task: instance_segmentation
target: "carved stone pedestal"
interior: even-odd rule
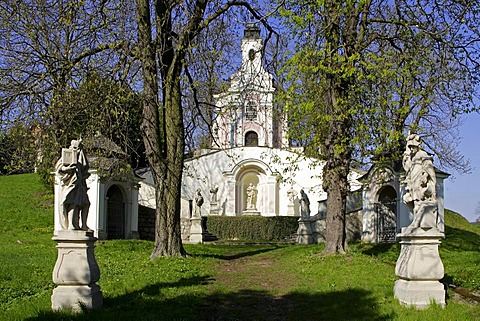
[[[52,239],[57,242],[58,256],[53,272],[53,281],[57,286],[54,290],[51,298],[53,310],[68,309],[77,312],[81,311],[82,307],[88,309],[93,309],[100,308],[103,304],[103,296],[99,286],[95,283],[100,279],[100,270],[96,261],[94,253],[94,243],[97,241],[92,232],[77,230],[61,230]]]
[[[431,302],[435,302],[441,306],[445,306],[445,292],[444,285],[438,281],[444,277],[444,268],[438,250],[438,246],[441,242],[440,241],[445,235],[436,228],[410,228],[403,228],[401,233],[396,236],[400,239],[401,251],[396,264],[395,273],[400,279],[396,281],[394,289],[394,295],[402,304],[414,306],[421,309],[427,307]]]
[[[203,237],[205,233],[205,229],[203,224],[202,223],[202,217],[194,217],[190,219],[191,223],[190,234],[188,243],[196,244],[201,243],[203,243]]]
[[[211,202],[210,205],[210,215],[218,215],[219,211],[219,204],[216,202]]]
[[[287,216],[295,216],[295,209],[294,204],[288,204],[287,207]]]
[[[312,225],[312,220],[307,218],[301,218],[298,220],[299,226],[297,230],[297,243],[300,244],[312,244],[314,243],[314,239],[313,237],[311,223]]]
[[[259,216],[260,214],[260,212],[255,209],[247,209],[242,212],[242,215],[247,216]]]

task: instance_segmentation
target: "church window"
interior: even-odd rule
[[[256,120],[257,116],[257,107],[255,103],[251,101],[250,101],[246,104],[245,111],[245,116],[246,120],[251,120],[249,121]]]
[[[258,146],[258,135],[257,133],[253,131],[250,131],[245,134],[245,146],[250,147],[254,147]]]
[[[250,49],[248,53],[248,56],[250,60],[254,60],[255,56],[255,51],[254,49]]]

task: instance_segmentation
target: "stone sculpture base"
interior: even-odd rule
[[[312,244],[314,243],[314,239],[313,237],[311,223],[312,225],[312,220],[307,218],[301,218],[298,220],[299,226],[297,230],[297,243],[300,244]]]
[[[295,216],[295,208],[294,204],[288,204],[287,207],[287,216]]]
[[[394,292],[397,299],[403,304],[409,306],[414,306],[419,309],[427,308],[433,301],[443,307],[445,306],[445,292],[444,285],[437,281],[422,281],[404,280],[400,279],[395,282]]]
[[[247,209],[242,212],[242,215],[249,216],[259,216],[260,214],[260,212],[255,209]]]
[[[89,309],[95,309],[100,308],[103,304],[103,296],[99,286],[95,283],[100,279],[100,271],[94,255],[94,244],[96,240],[91,231],[71,230],[61,230],[52,239],[57,242],[58,256],[53,272],[53,281],[57,286],[54,290],[51,298],[53,311],[67,309],[78,313],[82,308]]]
[[[213,202],[211,203],[210,204],[210,215],[218,215],[219,211],[219,206],[217,202]]]
[[[439,255],[438,248],[440,241],[445,236],[436,228],[430,228],[428,229],[407,227],[402,229],[402,232],[396,236],[400,239],[401,251],[395,267],[396,274],[400,279],[396,281],[394,288],[394,295],[402,304],[413,306],[420,309],[427,307],[432,301],[441,306],[445,306],[445,292],[444,285],[438,281],[443,278],[444,274],[443,264]]]
[[[53,290],[52,299],[52,308],[54,311],[64,309],[69,309],[76,312],[81,311],[82,307],[89,309],[96,309],[101,307],[103,303],[103,295],[98,285],[95,284],[91,286],[72,285],[66,286],[61,285]]]
[[[188,243],[194,244],[203,243],[203,239],[205,232],[204,227],[202,223],[202,217],[194,217],[190,219],[191,223],[189,240]]]

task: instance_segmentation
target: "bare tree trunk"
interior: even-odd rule
[[[158,0],[152,1],[152,6],[149,0],[137,0],[138,48],[138,56],[142,65],[142,71],[144,91],[142,130],[147,157],[154,180],[156,191],[156,232],[155,245],[151,258],[162,256],[186,256],[182,243],[180,222],[181,200],[181,187],[185,147],[185,130],[183,120],[183,112],[181,94],[181,82],[182,72],[185,66],[185,58],[193,40],[202,29],[234,5],[243,6],[253,10],[247,3],[239,2],[231,2],[217,10],[205,22],[204,15],[209,0],[200,0],[192,2],[178,2],[167,0]],[[175,30],[172,22],[176,14],[175,8],[180,6],[186,16],[184,25]],[[155,28],[152,28],[151,11],[155,11]],[[159,79],[161,79],[161,97],[163,101],[159,104]]]
[[[340,28],[342,15],[338,13],[342,5],[336,1],[326,1],[325,7],[326,13],[326,33],[325,42],[328,57],[327,62],[329,69],[335,71],[327,74],[327,102],[331,117],[330,124],[330,129],[325,143],[326,147],[327,161],[324,168],[323,187],[327,194],[327,210],[325,244],[325,253],[343,253],[347,250],[346,235],[346,220],[345,215],[347,194],[349,190],[348,175],[350,169],[351,153],[351,128],[352,124],[351,117],[348,113],[348,93],[352,84],[351,78],[336,72],[347,64],[348,47],[342,50],[341,35],[346,38],[351,38],[355,30],[348,28],[342,32]]]
[[[156,231],[155,246],[151,258],[153,259],[160,256],[185,256],[186,252],[183,247],[181,236],[180,216],[181,204],[181,187],[184,159],[184,146],[185,148],[184,136],[183,117],[181,105],[180,80],[180,70],[167,79],[168,83],[164,104],[165,108],[166,147],[165,172],[162,180],[158,185],[156,201],[157,201]]]
[[[184,146],[183,123],[180,95],[180,68],[170,68],[170,74],[164,80],[164,99],[161,110],[158,100],[158,72],[156,64],[156,52],[152,38],[152,29],[149,4],[149,0],[137,0],[137,16],[139,40],[139,56],[142,66],[142,73],[144,85],[144,93],[142,130],[147,157],[153,177],[156,191],[156,214],[155,245],[151,257],[153,259],[160,256],[182,256],[186,255],[181,239],[180,218],[181,182]]]
[[[324,169],[324,188],[327,192],[327,210],[325,238],[325,253],[329,254],[334,253],[343,253],[347,250],[346,233],[346,197],[349,189],[348,178],[348,161],[339,157],[330,157]]]
[[[332,123],[330,127],[329,135],[326,142],[328,159],[324,168],[323,187],[327,194],[327,211],[325,241],[325,252],[329,254],[332,253],[343,253],[347,250],[346,233],[346,199],[350,188],[348,180],[348,176],[350,168],[351,152],[349,133],[351,122],[347,115],[340,115],[336,112],[334,112]],[[340,93],[334,88],[330,92],[332,104],[336,104],[337,98]]]

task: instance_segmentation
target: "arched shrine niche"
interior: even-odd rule
[[[377,198],[377,202],[375,203],[376,221],[377,242],[395,242],[396,238],[397,228],[397,204],[398,198],[397,193],[394,187],[388,185],[383,187],[378,191]]]
[[[260,160],[252,158],[248,158],[241,161],[234,166],[230,172],[224,173],[226,180],[226,201],[225,205],[226,211],[226,215],[252,215],[273,216],[278,215],[279,193],[278,172],[272,172],[270,167],[264,162]],[[252,206],[246,209],[248,201],[247,194],[250,184],[255,191],[255,199]]]
[[[125,239],[125,224],[126,220],[125,213],[125,207],[124,196],[122,190],[117,185],[113,185],[108,189],[107,194],[107,239]]]
[[[259,198],[258,192],[261,187],[259,183],[260,181],[260,176],[262,173],[257,169],[251,168],[253,169],[248,170],[244,172],[240,179],[240,188],[242,197],[241,198],[240,207],[240,211],[245,211],[247,208],[247,191],[250,186],[254,188],[253,193],[254,191],[253,204],[255,209],[259,208],[258,207],[258,196]]]

